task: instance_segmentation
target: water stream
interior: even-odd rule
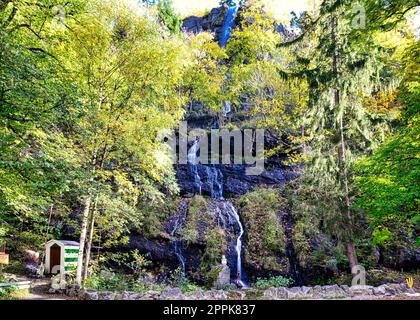
[[[238,0],[236,0],[230,5],[228,9],[227,14],[220,41],[220,45],[221,47],[225,47],[229,38],[230,34],[230,32],[234,19],[236,13],[238,9]]]
[[[196,194],[201,194],[204,183],[212,198],[217,203],[215,206],[219,226],[226,230],[236,234],[239,228],[239,232],[235,242],[236,264],[236,277],[235,281],[238,286],[242,287],[246,287],[242,270],[242,238],[244,234],[244,229],[240,217],[231,201],[225,201],[223,197],[223,175],[220,169],[212,165],[199,165],[198,153],[200,148],[199,141],[196,139],[188,151],[188,162],[189,170],[192,176],[197,191]],[[238,0],[229,6],[220,42],[221,47],[225,47],[229,38],[231,29],[235,15],[238,9]],[[174,240],[174,248],[177,255],[184,270],[185,270],[185,263],[182,256],[182,252],[180,252],[180,244]],[[225,116],[231,112],[231,106],[229,102],[225,102],[223,106],[223,111]],[[179,223],[179,219],[176,223],[173,233],[174,235]],[[201,166],[199,173],[199,166]],[[200,178],[200,172],[202,175]]]
[[[186,215],[186,211],[187,205],[185,201],[181,203],[179,215],[175,218],[174,226],[170,234],[172,240],[173,246],[174,251],[179,261],[180,266],[182,270],[182,275],[185,275],[185,271],[186,269],[185,264],[185,260],[183,256],[182,249],[182,244],[180,240],[179,241],[178,236],[177,234],[184,222]]]
[[[188,166],[190,171],[194,178],[194,183],[198,192],[197,193],[201,195],[201,192],[202,184],[200,176],[198,172],[198,158],[197,153],[199,149],[199,142],[197,139],[193,144],[188,151],[187,159],[188,161]]]
[[[229,216],[233,218],[238,226],[240,231],[238,236],[236,240],[235,249],[237,258],[236,269],[236,273],[237,277],[236,280],[237,284],[241,287],[246,287],[246,286],[243,279],[242,264],[242,237],[244,233],[244,229],[242,223],[241,223],[239,215],[236,210],[232,203],[230,201],[226,201],[225,203],[224,201],[224,207]]]

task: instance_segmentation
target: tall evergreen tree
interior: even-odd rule
[[[306,22],[302,34],[291,41],[280,44],[280,46],[289,46],[305,41],[311,44],[310,55],[298,57],[296,61],[302,68],[293,75],[306,77],[309,83],[308,133],[312,138],[310,156],[312,160],[307,173],[318,187],[332,190],[328,197],[334,197],[338,210],[332,218],[335,222],[332,231],[346,250],[351,270],[358,262],[355,246],[357,213],[353,208],[353,199],[351,187],[352,175],[351,168],[355,159],[360,155],[371,150],[376,132],[372,117],[363,105],[364,98],[386,86],[388,81],[383,72],[383,63],[386,53],[379,43],[372,29],[366,29],[365,18],[365,10],[355,10],[354,1],[338,0],[326,0],[321,3],[319,16]]]

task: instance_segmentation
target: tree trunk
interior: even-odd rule
[[[356,254],[356,250],[353,242],[351,241],[350,241],[346,244],[347,254],[349,262],[350,269],[352,270],[352,275],[354,276],[357,274],[353,274],[353,267],[357,265],[358,265],[357,255]]]
[[[85,265],[84,268],[83,281],[87,278],[90,260],[91,251],[93,238],[94,232],[95,218],[97,209],[98,197],[99,196],[96,196],[91,216],[90,222],[89,235],[86,247]]]
[[[81,230],[79,242],[79,248],[77,265],[76,278],[76,282],[80,287],[82,284],[83,261],[84,255],[84,250],[86,238],[88,221],[90,209],[91,201],[91,194],[90,194],[86,197],[85,202],[83,214]]]
[[[46,243],[48,239],[48,235],[49,229],[51,222],[52,215],[53,211],[54,205],[51,205],[49,213],[48,222],[45,233],[44,238],[44,243]]]

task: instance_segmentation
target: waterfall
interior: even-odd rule
[[[223,104],[223,112],[224,116],[227,116],[231,111],[231,106],[229,102],[228,101],[224,101]]]
[[[170,235],[172,239],[174,251],[179,261],[180,265],[182,269],[182,274],[185,275],[185,262],[184,258],[182,254],[182,247],[181,243],[182,242],[177,239],[177,233],[178,231],[181,227],[185,218],[187,205],[184,201],[183,203],[182,201],[180,209],[180,213],[176,218],[176,219],[174,223],[174,227],[171,232]]]
[[[230,34],[230,29],[231,29],[234,18],[235,15],[238,9],[238,0],[234,0],[232,4],[230,4],[228,9],[226,18],[221,37],[220,44],[221,47],[225,47],[229,38]]]
[[[237,236],[234,242],[235,261],[234,268],[236,277],[235,278],[238,285],[243,288],[246,288],[242,266],[242,238],[244,233],[244,229],[240,219],[240,217],[231,201],[219,201],[213,203],[212,211],[216,214],[218,223],[219,226],[233,235],[237,235]]]
[[[205,166],[207,181],[208,184],[210,189],[211,197],[212,199],[219,200],[223,200],[223,175],[221,171],[217,168],[214,166]]]
[[[199,194],[201,195],[201,190],[202,184],[200,176],[198,172],[198,158],[197,154],[199,147],[199,142],[197,139],[193,144],[188,151],[188,155],[187,156],[189,168],[191,173],[194,177],[194,183],[197,189]]]
[[[238,236],[236,240],[235,249],[237,257],[236,269],[237,273],[237,283],[242,287],[246,287],[245,283],[243,282],[242,261],[242,237],[244,233],[244,231],[239,215],[236,210],[232,203],[228,201],[224,203],[224,207],[229,216],[233,218],[238,226],[240,231]]]
[[[188,151],[188,166],[190,173],[194,179],[194,183],[196,191],[195,194],[202,194],[203,185],[205,191],[210,193],[211,198],[217,200],[223,200],[223,175],[220,169],[213,165],[200,165],[198,157],[199,144],[199,140],[195,140],[193,144]]]

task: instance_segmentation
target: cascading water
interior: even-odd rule
[[[224,116],[227,116],[231,111],[231,106],[229,102],[227,101],[226,100],[223,104],[223,112]]]
[[[232,246],[235,254],[235,260],[234,267],[236,267],[235,272],[236,278],[236,284],[243,288],[246,288],[245,279],[244,274],[242,268],[242,238],[244,234],[244,229],[240,219],[240,217],[232,202],[227,200],[222,201],[214,202],[212,204],[212,212],[217,216],[217,222],[220,227],[228,232],[232,235],[237,235]]]
[[[179,261],[182,271],[183,276],[185,273],[185,261],[182,252],[182,248],[181,241],[178,239],[177,234],[180,228],[181,228],[185,218],[186,214],[187,203],[184,200],[181,204],[180,210],[180,214],[175,218],[174,227],[171,232],[170,234],[172,239],[174,251]]]
[[[188,161],[189,169],[194,178],[194,183],[197,189],[199,194],[201,195],[201,190],[202,184],[200,176],[198,172],[198,158],[197,154],[199,147],[199,142],[197,139],[193,144],[188,151],[187,159]]]
[[[220,200],[216,206],[219,226],[226,230],[229,230],[233,233],[239,229],[239,233],[235,242],[237,284],[242,287],[246,287],[244,280],[242,269],[242,239],[244,231],[239,215],[231,201],[223,201],[223,176],[221,170],[213,166],[205,166],[205,181],[206,185],[210,190],[211,198],[215,200]],[[194,179],[194,183],[200,195],[203,183],[203,182],[198,171],[198,159],[197,155],[199,147],[199,142],[197,139],[190,148],[188,152],[188,162],[190,171]],[[225,22],[220,40],[220,46],[225,47],[229,38],[235,15],[238,10],[239,4],[239,0],[233,0],[229,5]],[[223,112],[225,116],[232,111],[230,103],[226,101],[223,105]]]
[[[199,164],[198,153],[200,147],[199,140],[195,140],[193,144],[188,151],[188,165],[189,171],[194,181],[195,191],[194,193],[201,195],[203,189],[207,192],[209,192],[212,199],[219,200],[223,200],[223,175],[220,169],[213,165],[205,165]]]
[[[239,228],[239,234],[236,240],[235,249],[237,257],[236,269],[237,273],[237,284],[241,286],[242,287],[246,287],[245,283],[243,282],[242,261],[242,237],[244,233],[244,231],[239,215],[236,210],[232,203],[230,201],[226,201],[225,203],[224,201],[224,207],[229,217],[233,218]]]
[[[212,199],[219,200],[223,200],[223,175],[221,171],[217,168],[214,166],[205,166],[205,170],[207,179],[207,183],[209,186],[211,197]]]
[[[221,47],[225,47],[229,38],[230,34],[230,30],[232,26],[234,19],[234,17],[238,9],[238,0],[235,0],[230,4],[228,9],[227,14],[220,41],[220,45]]]

